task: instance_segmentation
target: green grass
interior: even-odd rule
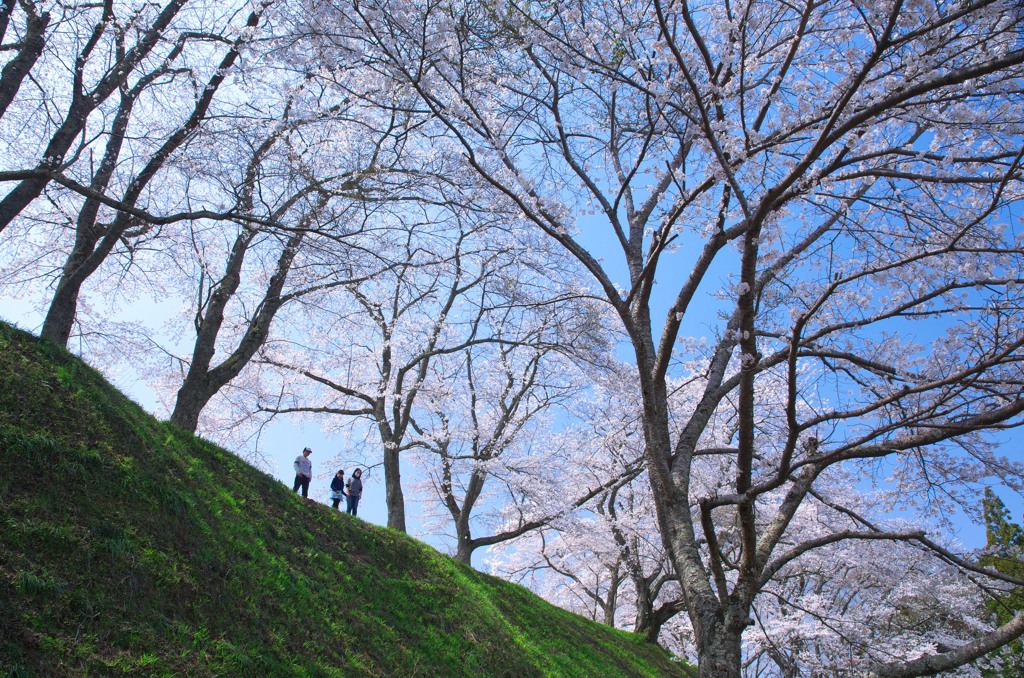
[[[224,450],[152,417],[109,385],[96,371],[61,349],[0,322],[0,676],[291,676],[312,678],[378,676],[686,676],[692,671],[634,635],[608,628],[552,606],[520,587],[471,570],[406,535],[370,525],[298,497],[282,484]]]

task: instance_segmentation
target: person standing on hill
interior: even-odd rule
[[[293,487],[293,491],[298,492],[300,487],[302,488],[302,496],[308,499],[308,490],[311,479],[312,471],[312,464],[308,458],[312,451],[307,446],[303,451],[301,455],[296,458],[294,464],[296,475]]]
[[[344,470],[342,469],[337,472],[336,476],[332,479],[331,486],[331,497],[334,509],[339,510],[339,505],[342,497],[347,497],[345,490],[345,485]]]
[[[348,491],[347,496],[347,504],[346,513],[357,516],[357,506],[362,493],[361,469],[356,468],[353,473],[347,484]]]

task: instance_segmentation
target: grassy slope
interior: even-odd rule
[[[688,675],[688,669],[634,636],[589,621],[549,605],[521,587],[472,571],[414,540],[302,500],[278,482],[218,447],[152,418],[73,356],[0,323],[0,676],[213,675],[292,676],[603,676]]]

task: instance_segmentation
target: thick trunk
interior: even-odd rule
[[[199,414],[219,387],[211,383],[211,364],[215,353],[218,334],[223,324],[225,308],[239,286],[241,269],[245,253],[252,238],[251,231],[244,231],[237,237],[224,277],[211,295],[205,315],[197,316],[197,334],[189,369],[182,386],[178,392],[171,421],[189,432],[196,432]]]
[[[647,619],[643,625],[636,628],[636,632],[643,638],[645,642],[653,644],[658,644],[661,629],[665,620],[661,620],[657,619],[652,616]]]
[[[646,446],[645,457],[662,543],[673,566],[693,629],[701,678],[738,678],[741,674],[741,638],[747,615],[742,603],[727,601],[728,582],[721,570],[721,563],[705,562],[690,503],[691,459],[701,435],[720,398],[713,390],[700,401],[689,422],[674,445],[670,426],[668,390],[665,375],[668,357],[660,355],[653,339],[649,309],[638,297],[629,313],[620,313],[630,335],[636,358],[643,405],[642,420]],[[729,362],[733,346],[727,342],[720,346],[712,361],[710,377],[712,382],[720,381]],[[730,320],[728,330],[738,330],[738,317]],[[672,343],[664,340],[660,349],[670,352]]]
[[[707,627],[698,639],[698,674],[700,678],[740,678],[742,673],[741,634],[736,632],[728,632],[721,624]]]
[[[652,371],[644,373],[641,367],[641,384],[644,407],[643,421],[647,448],[648,469],[662,541],[676,573],[694,632],[694,641],[698,652],[699,674],[700,678],[739,678],[741,674],[741,638],[743,625],[737,622],[746,614],[734,614],[728,617],[717,594],[702,556],[689,502],[689,464],[672,457],[692,453],[692,448],[673,448],[669,426],[667,389],[664,379]],[[653,365],[654,343],[635,342],[639,365]]]
[[[636,633],[642,636],[645,642],[656,644],[660,635],[661,623],[656,624],[652,614],[638,613],[635,628]]]
[[[211,368],[219,334],[224,322],[226,308],[240,286],[243,266],[248,249],[257,233],[246,227],[237,236],[225,267],[225,273],[210,295],[205,314],[197,314],[197,333],[188,373],[177,395],[174,411],[171,416],[172,422],[191,432],[196,430],[200,413],[217,392],[240,372],[266,340],[272,320],[282,303],[281,291],[295,254],[286,247],[279,257],[277,270],[255,315],[250,322],[236,349],[219,365]],[[297,246],[303,234],[296,234],[289,240]]]
[[[193,433],[197,430],[199,416],[216,391],[208,388],[206,374],[194,374],[191,369],[182,387],[178,391],[174,409],[171,416],[170,421],[185,430]]]
[[[620,570],[617,563],[611,570],[606,598],[602,608],[603,617],[602,622],[606,625],[612,627],[616,627],[616,613],[618,605],[618,596],[620,587],[623,580]]]
[[[653,623],[654,614],[653,603],[648,588],[643,581],[637,581],[637,577],[631,573],[636,591],[636,595],[637,617],[635,627],[638,632],[644,634],[647,638],[647,629]],[[657,632],[653,637],[657,638]]]
[[[462,510],[455,516],[455,524],[457,535],[457,548],[455,556],[456,560],[470,566],[472,555],[476,548],[472,540],[469,523],[469,513],[465,505]]]
[[[471,558],[474,551],[480,544],[472,539],[470,525],[470,518],[476,502],[480,495],[486,481],[486,474],[477,469],[472,473],[463,502],[462,509],[453,513],[457,534],[458,543],[456,556],[456,560],[471,566]],[[452,496],[451,508],[458,505]]]
[[[638,612],[635,627],[636,632],[642,636],[646,642],[657,644],[661,629],[665,623],[681,612],[677,601],[668,602],[654,610],[650,595],[638,597]],[[647,604],[642,604],[644,599],[651,602]]]
[[[50,304],[40,335],[66,347],[73,328],[77,313],[77,303],[83,284],[96,270],[112,249],[118,238],[120,232],[107,232],[97,248],[98,235],[95,226],[97,202],[89,200],[82,208],[77,226],[76,242],[63,267],[61,277]],[[101,183],[94,181],[94,186],[101,190],[106,186],[105,180]]]
[[[400,454],[397,450],[384,449],[384,467],[386,490],[386,500],[388,515],[388,527],[402,532],[406,532],[406,526],[404,506],[404,497],[401,486],[400,463]]]
[[[178,392],[171,421],[189,431],[195,432],[200,414],[212,398],[227,384],[238,375],[265,342],[273,319],[281,304],[280,295],[265,301],[260,313],[252,320],[238,346],[222,363],[210,368],[222,317],[215,324],[211,318],[211,325],[216,324],[216,331],[200,332],[197,340],[189,370],[185,380]]]
[[[225,266],[225,275],[210,296],[205,314],[197,313],[197,336],[188,373],[178,393],[171,421],[192,432],[196,430],[200,413],[216,393],[239,374],[265,342],[277,312],[285,302],[282,292],[295,257],[304,239],[307,222],[303,221],[300,226],[289,238],[279,255],[275,272],[257,309],[236,349],[220,364],[211,368],[217,340],[224,321],[227,306],[241,284],[244,262],[250,246],[258,232],[246,226],[237,236]],[[263,159],[278,138],[275,134],[266,138],[252,158],[247,169],[241,204],[242,210],[247,212],[252,209],[252,195],[258,170]],[[318,213],[325,203],[322,199],[314,213]]]
[[[58,285],[50,304],[40,335],[41,337],[49,339],[63,347],[67,346],[74,324],[77,312],[77,305],[81,284],[77,279],[64,277]]]
[[[119,218],[116,224],[106,228],[97,226],[100,202],[91,198],[83,203],[76,222],[76,238],[74,246],[63,267],[62,274],[43,325],[42,335],[65,347],[70,337],[77,311],[77,301],[85,281],[93,274],[112,251],[131,222]],[[105,193],[117,164],[126,134],[132,110],[140,90],[136,89],[130,92],[122,92],[121,100],[108,139],[102,161],[90,184],[90,188],[101,193]]]
[[[458,542],[458,545],[456,553],[454,557],[456,561],[460,562],[468,566],[472,566],[472,555],[475,550],[475,546],[468,540],[464,540],[460,538]]]
[[[41,335],[63,346],[67,346],[73,327],[77,312],[77,302],[83,285],[110,253],[127,224],[111,227],[98,244],[94,226],[96,201],[87,201],[80,216],[75,246],[65,262],[60,280],[50,304],[42,330]]]

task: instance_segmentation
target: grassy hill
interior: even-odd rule
[[[282,484],[220,448],[155,419],[114,389],[94,370],[62,350],[0,322],[0,678],[7,676],[586,676],[684,676],[692,673],[655,646],[549,605],[521,587],[473,571],[407,536],[367,524],[298,497]]]

